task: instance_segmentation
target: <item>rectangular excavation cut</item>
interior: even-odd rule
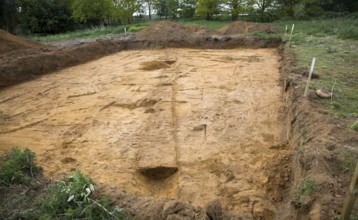
[[[0,146],[8,148],[15,146],[27,147],[36,152],[39,165],[43,167],[46,176],[59,179],[77,168],[90,176],[108,191],[114,186],[124,188],[127,192],[148,196],[176,198],[202,206],[211,201],[218,199],[228,211],[245,213],[258,212],[264,215],[273,215],[275,209],[272,196],[274,189],[269,188],[277,171],[271,169],[272,164],[284,154],[286,141],[284,124],[281,113],[282,108],[279,66],[279,56],[276,49],[243,49],[221,50],[171,49],[161,50],[125,51],[101,59],[44,76],[38,79],[8,88],[0,91]]]

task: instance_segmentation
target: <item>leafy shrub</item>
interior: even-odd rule
[[[31,178],[35,172],[39,170],[34,163],[35,158],[35,154],[27,148],[22,152],[18,147],[11,148],[11,150],[7,160],[4,164],[0,169],[0,185],[21,184],[26,184],[30,183]]]
[[[51,189],[49,197],[44,200],[42,207],[43,216],[39,219],[114,219],[129,219],[122,209],[112,208],[108,199],[104,198],[99,202],[92,198],[94,191],[95,191],[92,180],[77,169],[68,180],[60,182]]]

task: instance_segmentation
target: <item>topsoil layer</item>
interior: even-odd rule
[[[0,30],[0,55],[7,53],[16,51],[21,50],[32,49],[43,48],[47,46],[43,45],[42,45],[36,42],[24,39],[13,35],[1,29]]]

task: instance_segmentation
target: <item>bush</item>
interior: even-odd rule
[[[43,214],[40,219],[81,219],[79,218],[88,219],[128,219],[128,216],[124,213],[122,209],[116,208],[112,208],[108,199],[102,198],[100,202],[98,202],[92,198],[94,191],[95,191],[92,180],[77,169],[68,180],[60,182],[50,190],[50,195],[44,201],[42,207],[42,212]]]
[[[0,169],[0,185],[23,184],[29,184],[34,173],[39,170],[34,163],[35,158],[35,154],[27,148],[22,152],[18,147],[11,148],[11,150],[7,160],[4,164]]]

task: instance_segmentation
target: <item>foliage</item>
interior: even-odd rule
[[[107,18],[112,15],[114,6],[112,0],[72,0],[71,9],[72,9],[73,17],[77,22],[84,23],[88,22],[96,24],[100,23]]]
[[[306,197],[306,196],[310,196],[312,193],[320,191],[320,187],[313,178],[309,177],[307,177],[301,184],[298,189],[296,193],[296,197],[295,199],[296,205],[298,205],[299,206],[303,204]]]
[[[181,18],[192,18],[194,16],[196,8],[196,0],[182,0],[180,3],[180,7],[181,11],[179,13]]]
[[[2,28],[6,30],[11,32],[13,31],[15,27],[16,19],[18,4],[16,0],[0,0],[0,28]]]
[[[252,7],[254,2],[250,0],[226,0],[225,2],[227,5],[231,14],[231,19],[234,21],[238,19],[240,13],[245,13],[249,12]]]
[[[220,8],[222,1],[220,0],[197,0],[196,9],[196,14],[201,17],[203,17],[207,20],[213,20],[214,16],[220,14],[221,12],[221,8]]]
[[[0,185],[21,184],[29,184],[31,180],[32,174],[38,171],[38,169],[34,163],[35,158],[35,154],[27,148],[22,151],[17,147],[11,149],[8,158],[5,163],[0,169]]]
[[[81,219],[79,218],[88,219],[129,219],[122,209],[112,208],[108,199],[104,198],[98,202],[92,198],[93,194],[95,191],[92,180],[81,172],[77,170],[71,176],[68,180],[59,182],[56,186],[53,187],[48,198],[45,199],[42,206],[42,210],[43,216],[39,219]]]
[[[357,132],[358,132],[358,120],[353,123],[349,123],[348,125],[348,129],[349,128]]]
[[[123,23],[130,23],[133,19],[133,13],[140,10],[141,6],[140,2],[136,0],[113,0],[114,4],[114,17],[119,20]]]
[[[140,23],[136,24],[123,26],[122,25],[114,27],[95,28],[79,30],[73,32],[69,32],[60,34],[52,35],[32,35],[30,39],[41,42],[53,42],[69,40],[82,39],[103,38],[107,37],[111,37],[119,34],[124,33],[124,28],[126,27],[127,28],[127,32],[136,32],[141,30],[145,27],[149,25],[149,23]]]
[[[19,6],[21,7],[19,23],[23,30],[27,30],[33,33],[56,33],[63,32],[67,30],[71,27],[72,20],[71,19],[71,12],[68,6],[60,1],[48,0],[19,0]]]
[[[175,0],[154,0],[153,2],[153,6],[157,11],[158,16],[161,18],[161,17],[165,17],[167,20],[169,17],[175,19],[178,17],[179,11],[178,13],[179,5],[179,1]]]

